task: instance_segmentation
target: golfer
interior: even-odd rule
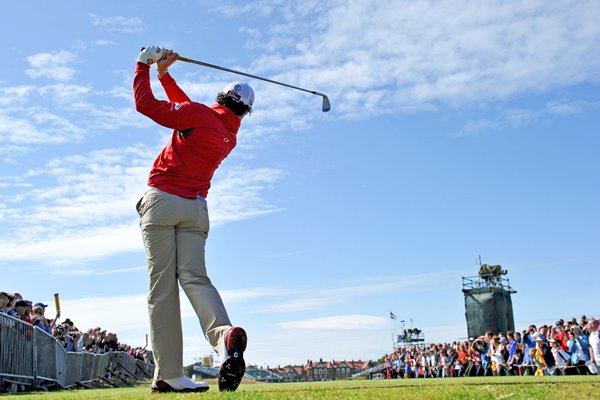
[[[204,335],[220,357],[221,367],[218,382],[219,390],[232,391],[238,388],[245,370],[243,355],[248,340],[243,328],[232,326],[221,298],[207,275],[205,263],[205,243],[210,228],[206,198],[214,172],[236,145],[236,134],[245,115],[251,112],[254,99],[253,89],[244,82],[233,82],[217,95],[216,102],[211,107],[191,101],[168,73],[168,68],[178,59],[178,53],[151,45],[140,53],[136,67],[133,85],[136,110],[161,125],[174,130],[170,139],[155,161],[148,178],[148,189],[135,207],[140,215],[140,225],[147,258],[150,289],[148,299],[151,339],[156,367],[152,387],[152,393],[173,392],[198,392],[208,390],[206,382],[197,383],[184,376],[182,333],[178,283],[183,288],[199,319]],[[169,100],[161,101],[154,97],[150,83],[150,67],[156,65],[159,80]]]

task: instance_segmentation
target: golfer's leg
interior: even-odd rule
[[[155,194],[144,199],[148,204],[144,204],[144,211],[140,224],[147,257],[150,289],[148,297],[148,305],[153,353],[156,366],[154,380],[168,379],[183,376],[183,354],[181,318],[176,270],[176,246],[175,227],[168,225],[173,210],[161,194]]]
[[[214,349],[218,352],[223,335],[232,327],[224,305],[218,292],[207,275],[205,263],[205,244],[209,227],[207,210],[205,205],[198,201],[194,205],[193,215],[196,217],[188,224],[180,224],[177,228],[177,271],[180,283],[191,303],[198,317],[203,331],[207,339]]]

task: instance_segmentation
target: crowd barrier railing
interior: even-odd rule
[[[151,378],[154,372],[154,365],[145,362],[137,359],[124,352],[111,352],[102,354],[66,352],[59,341],[44,331],[25,322],[5,314],[0,314],[0,392],[5,391],[8,387],[16,385],[31,389],[46,388],[66,388],[78,386],[85,386],[90,383],[104,381],[109,382],[115,375],[123,382],[128,383],[132,381],[145,380]]]

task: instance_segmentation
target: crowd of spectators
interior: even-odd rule
[[[385,378],[434,378],[471,376],[532,375],[597,375],[600,367],[600,357],[599,320],[582,316],[578,322],[576,318],[565,321],[561,319],[554,324],[541,326],[531,325],[521,332],[510,332],[501,333],[487,332],[481,337],[441,344],[408,344],[395,348],[394,352],[385,356]]]
[[[23,295],[16,293],[0,292],[0,314],[6,314],[37,327],[41,329],[58,340],[67,352],[85,352],[99,354],[110,352],[125,352],[135,358],[153,364],[152,352],[145,347],[135,347],[119,342],[117,335],[97,327],[91,328],[84,332],[80,331],[68,317],[62,323],[58,323],[60,312],[53,319],[46,317],[45,312],[47,305],[40,302],[36,303],[23,299]]]

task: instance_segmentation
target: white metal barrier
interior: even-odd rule
[[[154,366],[145,362],[138,360],[126,353],[120,352],[111,352],[104,354],[80,353],[65,352],[60,343],[53,337],[40,329],[20,320],[4,314],[0,314],[0,392],[6,391],[8,387],[16,385],[23,386],[31,389],[44,388],[65,388],[79,386],[85,386],[90,383],[103,381],[112,384],[111,378],[118,377],[121,383],[152,378],[154,371]]]

